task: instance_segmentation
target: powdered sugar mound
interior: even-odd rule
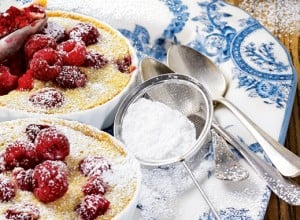
[[[196,135],[195,126],[181,112],[174,110],[162,103],[148,100],[148,99],[141,98],[130,106],[124,118],[122,130],[122,136],[128,149],[136,155],[137,157],[145,159],[156,159],[158,160],[183,155],[196,140]]]

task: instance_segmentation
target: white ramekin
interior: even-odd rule
[[[131,77],[125,88],[118,94],[110,100],[101,105],[95,107],[90,109],[79,111],[67,113],[50,114],[38,113],[27,112],[27,111],[11,109],[4,106],[0,106],[0,122],[5,121],[23,118],[46,118],[51,117],[77,121],[94,126],[100,129],[108,127],[112,124],[119,105],[122,100],[128,93],[137,84],[138,68],[137,68],[131,73]],[[138,67],[138,60],[136,52],[127,39],[118,31],[106,23],[101,21],[105,25],[114,30],[119,34],[119,36],[126,40],[127,44],[129,47],[130,53],[132,60],[132,65]]]

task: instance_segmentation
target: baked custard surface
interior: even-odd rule
[[[40,212],[40,219],[62,219],[69,220],[79,219],[75,211],[75,207],[83,200],[84,196],[82,190],[82,186],[87,182],[88,178],[81,173],[78,168],[80,161],[90,156],[100,156],[108,160],[111,164],[111,170],[103,173],[102,176],[103,180],[108,183],[108,189],[104,196],[110,203],[109,209],[102,215],[97,218],[97,220],[106,220],[111,219],[123,210],[133,198],[137,189],[137,175],[138,166],[110,136],[93,128],[77,122],[68,121],[56,119],[22,119],[18,120],[5,122],[0,123],[0,153],[3,154],[8,144],[18,140],[28,140],[25,131],[26,127],[30,124],[40,124],[54,126],[68,138],[70,145],[70,153],[64,160],[69,170],[68,179],[69,186],[67,191],[61,198],[49,203],[44,203],[39,201],[32,192],[16,189],[16,195],[11,201],[0,202],[0,220],[4,217],[7,209],[12,208],[19,207],[26,204],[34,205]],[[6,171],[0,174],[0,177],[8,177],[11,181],[13,178],[12,171]]]
[[[55,114],[61,114],[80,111],[90,109],[101,105],[112,99],[122,91],[128,84],[132,77],[132,73],[122,73],[118,68],[115,61],[125,58],[129,56],[132,57],[132,51],[127,40],[118,32],[109,26],[89,17],[73,13],[60,11],[48,11],[47,14],[48,18],[48,22],[55,22],[62,26],[67,30],[79,23],[88,23],[96,27],[101,34],[97,43],[87,46],[87,51],[95,51],[103,55],[110,62],[100,69],[87,67],[79,67],[81,71],[85,73],[87,77],[87,82],[85,86],[72,89],[65,89],[60,87],[52,81],[48,81],[46,82],[34,79],[34,88],[29,91],[23,91],[13,90],[7,94],[0,97],[0,106],[10,109],[36,113]],[[46,87],[52,87],[62,93],[64,98],[64,102],[61,106],[54,108],[44,108],[34,104],[28,99],[39,90]]]

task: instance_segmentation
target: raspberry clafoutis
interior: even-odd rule
[[[140,169],[139,164],[132,156],[125,152],[122,146],[111,136],[93,127],[76,122],[59,119],[21,119],[0,123],[1,128],[0,133],[0,219],[58,219],[72,220],[76,219],[87,220],[130,219],[132,213],[136,206],[140,187]]]
[[[120,101],[135,84],[137,77],[137,58],[135,52],[127,39],[110,26],[93,18],[69,12],[57,11],[46,11],[47,23],[43,29],[37,33],[30,36],[18,52],[0,63],[0,116],[1,121],[26,117],[52,116],[80,121],[101,128],[106,127],[112,124],[115,112]]]

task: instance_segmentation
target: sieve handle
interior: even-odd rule
[[[193,181],[195,185],[201,194],[203,198],[210,208],[212,212],[217,220],[221,220],[221,219],[213,205],[202,188],[201,187],[196,178],[189,167],[185,161],[186,160],[182,160],[179,162],[181,162],[189,174]]]

